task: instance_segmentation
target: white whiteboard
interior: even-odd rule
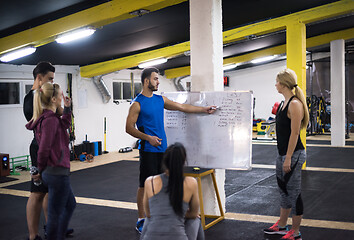
[[[185,103],[200,106],[206,106],[215,105],[221,107],[213,114],[186,114],[182,112],[165,110],[164,119],[168,145],[172,144],[176,142],[180,142],[185,146],[187,153],[187,165],[209,168],[213,168],[228,169],[232,168],[247,169],[251,169],[252,149],[253,102],[253,93],[250,91],[236,91],[232,92],[170,92],[161,94],[171,100],[180,103]]]

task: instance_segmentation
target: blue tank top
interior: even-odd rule
[[[132,101],[140,103],[140,111],[139,116],[136,123],[138,130],[148,135],[155,136],[159,137],[162,141],[160,146],[155,147],[151,145],[148,141],[141,140],[138,148],[146,152],[165,152],[167,145],[167,140],[164,128],[164,101],[162,96],[153,94],[150,98],[140,94]]]

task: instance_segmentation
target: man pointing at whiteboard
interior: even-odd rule
[[[150,176],[156,175],[162,173],[161,167],[162,157],[167,147],[167,141],[164,126],[164,109],[181,111],[187,113],[203,113],[210,114],[215,112],[216,106],[211,106],[205,107],[195,106],[188,104],[181,104],[170,100],[164,96],[154,94],[153,92],[158,90],[159,80],[159,70],[154,67],[143,69],[141,76],[141,81],[143,86],[143,90],[132,102],[126,122],[126,132],[132,136],[141,140],[139,145],[140,165],[139,186],[137,193],[138,220],[136,225],[136,229],[140,234],[143,227],[145,214],[143,205],[144,185],[145,180]]]

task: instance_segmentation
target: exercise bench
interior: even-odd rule
[[[27,171],[28,169],[29,171],[29,155],[23,155],[25,156],[12,157],[10,158],[11,162],[10,164],[12,164],[12,169],[10,173],[12,175],[20,175],[20,173],[16,172],[16,167],[23,166],[25,165]]]

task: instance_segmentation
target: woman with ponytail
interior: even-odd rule
[[[145,182],[144,191],[144,209],[147,217],[140,240],[157,240],[162,239],[187,240],[204,239],[204,233],[201,227],[200,219],[198,218],[199,208],[199,200],[196,180],[191,177],[183,177],[183,169],[186,159],[186,151],[183,145],[178,142],[169,146],[164,153],[163,159],[164,173],[154,176],[149,177]]]
[[[71,102],[71,98],[65,97],[64,101],[64,111],[61,117],[56,114],[57,109],[61,107],[63,93],[58,84],[47,83],[45,83],[35,92],[33,106],[33,118],[26,126],[28,130],[33,130],[39,146],[37,161],[38,161],[39,177],[43,180],[43,184],[48,187],[48,218],[46,227],[47,239],[52,240],[64,239],[69,222],[76,205],[75,198],[72,191],[69,178],[70,168],[70,164],[69,137],[67,131],[71,122],[71,114],[70,110]]]
[[[301,169],[306,157],[306,153],[300,137],[300,129],[306,129],[309,119],[309,115],[304,94],[297,84],[297,77],[294,71],[290,69],[286,69],[279,72],[276,78],[276,82],[275,86],[278,92],[284,96],[284,103],[278,111],[276,115],[276,128],[278,155],[276,162],[276,175],[281,198],[280,205],[280,219],[274,225],[263,231],[268,234],[276,234],[285,235],[280,239],[293,239],[302,240],[299,230],[303,213],[303,204],[301,196]],[[291,212],[292,214],[292,228],[288,230],[287,221]]]

